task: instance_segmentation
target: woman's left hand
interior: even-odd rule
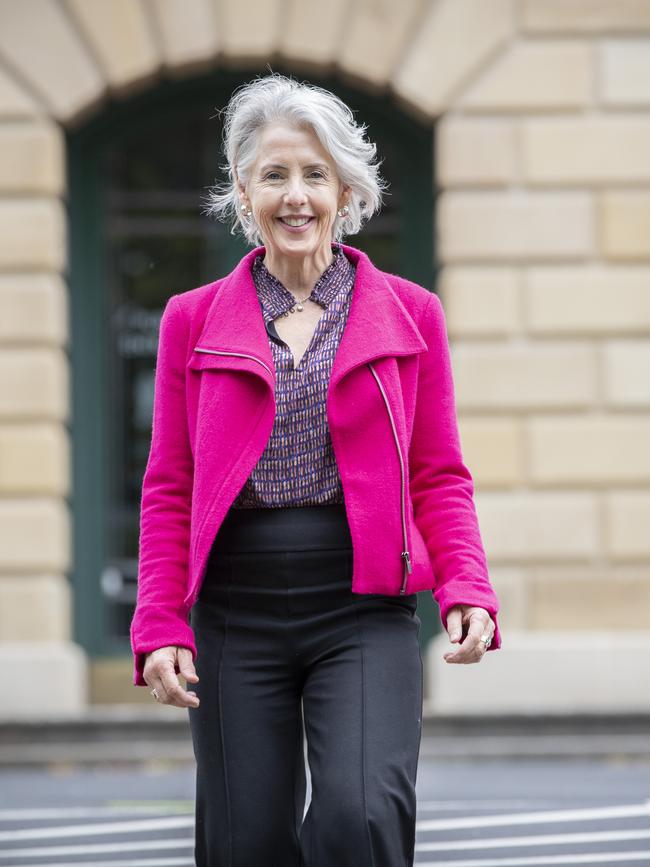
[[[467,633],[458,651],[445,653],[443,657],[447,663],[459,663],[466,664],[479,662],[483,657],[487,649],[485,643],[479,639],[484,635],[494,636],[495,624],[486,609],[466,604],[459,604],[449,609],[447,616],[447,630],[451,642],[460,642],[463,634],[463,626],[467,624]]]

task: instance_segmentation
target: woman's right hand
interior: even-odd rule
[[[192,653],[190,649],[184,647],[166,646],[146,654],[143,672],[144,679],[151,688],[156,689],[159,703],[172,705],[183,708],[188,707],[195,708],[199,706],[200,701],[195,692],[183,690],[177,676],[177,670],[189,682],[196,683],[199,679],[194,667]]]

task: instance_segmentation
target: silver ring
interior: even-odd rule
[[[155,688],[151,690],[151,694],[157,702],[159,700],[158,693],[157,695],[157,691]]]
[[[492,639],[489,635],[485,634],[481,636],[480,641],[484,641],[485,646],[486,651],[487,649],[490,645],[492,641]]]

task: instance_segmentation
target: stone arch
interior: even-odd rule
[[[285,4],[277,0],[260,0],[245,4],[232,0],[193,0],[191,16],[181,0],[116,0],[108,5],[73,0],[32,0],[28,5],[2,0],[0,7],[0,92],[4,117],[49,117],[64,125],[74,125],[110,95],[118,97],[149,86],[161,75],[178,76],[220,64],[279,60],[304,70],[335,71],[371,89],[388,89],[399,103],[426,118],[433,119],[451,106],[456,94],[511,37],[514,26],[512,0],[440,0],[406,0],[398,5],[388,0],[334,0],[323,18],[319,4],[297,0]]]

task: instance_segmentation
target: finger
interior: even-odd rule
[[[448,612],[447,619],[447,623],[446,627],[448,632],[450,641],[454,642],[459,641],[462,635],[462,609],[455,607]]]
[[[175,672],[175,664],[170,660],[161,662],[161,678],[163,687],[169,703],[179,707],[198,706],[198,699],[195,695],[191,695],[183,689],[179,682]]]
[[[470,612],[469,619],[469,626],[467,635],[462,647],[468,656],[473,654],[475,650],[480,650],[479,645],[485,645],[480,640],[481,636],[486,633],[487,622],[489,615],[482,609],[474,609]]]
[[[484,642],[480,641],[481,636],[487,632],[486,625],[489,616],[484,609],[476,608],[469,610],[469,625],[467,635],[458,650],[452,653],[445,654],[444,657],[447,662],[466,664],[478,661],[482,658],[485,650]]]
[[[153,675],[150,682],[150,686],[152,687],[151,694],[155,688],[156,694],[154,698],[159,704],[168,704],[169,700],[162,679],[156,675]]]
[[[180,647],[178,651],[178,662],[181,674],[185,679],[187,681],[194,683],[198,681],[199,679],[193,663],[192,651],[188,648]]]

